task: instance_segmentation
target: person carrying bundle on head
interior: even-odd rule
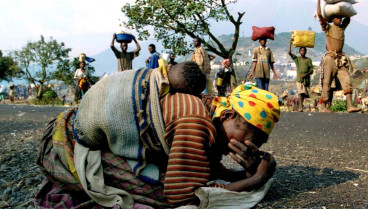
[[[231,92],[231,75],[233,70],[231,67],[231,63],[230,59],[227,59],[223,60],[221,68],[216,72],[216,87],[218,92],[218,96],[225,96],[227,92],[228,93]]]
[[[309,97],[310,95],[310,77],[313,73],[313,66],[312,61],[310,58],[306,57],[307,52],[307,48],[305,47],[300,47],[299,52],[301,56],[297,56],[292,53],[291,51],[291,47],[293,40],[293,38],[291,38],[289,46],[289,50],[288,53],[294,61],[296,65],[297,69],[297,78],[298,100],[298,105],[297,111],[299,112],[303,112],[303,105],[304,99]]]
[[[260,46],[253,49],[253,59],[252,57],[253,64],[251,72],[249,78],[255,77],[257,87],[264,90],[268,91],[269,87],[270,73],[270,67],[274,74],[274,79],[278,79],[277,75],[274,68],[274,58],[271,49],[266,46],[267,40],[268,39],[274,40],[274,32],[275,28],[273,27],[261,28],[253,27],[253,31],[252,40],[254,41],[259,40]]]
[[[347,99],[347,110],[349,113],[356,112],[360,111],[360,108],[353,107],[352,100],[352,83],[350,78],[349,69],[350,65],[348,56],[344,53],[343,54],[343,50],[345,39],[345,30],[350,22],[350,17],[344,16],[338,12],[332,13],[328,16],[325,15],[325,18],[322,14],[321,4],[320,0],[318,0],[317,7],[317,13],[322,29],[326,35],[326,46],[327,52],[322,61],[323,62],[321,75],[322,77],[322,112],[331,112],[331,109],[326,108],[326,104],[332,99],[330,94],[331,88],[331,84],[334,77],[337,76],[340,82],[345,95]],[[352,8],[351,4],[345,2],[341,2],[343,6],[346,4]],[[330,21],[334,24],[329,24]]]

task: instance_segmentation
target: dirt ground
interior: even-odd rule
[[[276,124],[275,128],[271,135],[268,143],[260,148],[273,154],[277,161],[277,170],[274,176],[274,181],[269,192],[265,198],[256,208],[368,208],[368,114],[348,114],[344,113],[334,114],[308,113],[282,113],[280,122]],[[45,126],[52,117],[67,108],[61,107],[44,107],[13,105],[0,105],[0,208],[33,208],[32,199],[37,191],[40,183],[44,177],[39,168],[34,164],[37,153],[37,146]],[[231,160],[225,157],[224,161],[227,166],[236,168],[238,166]]]

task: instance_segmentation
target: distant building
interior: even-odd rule
[[[317,66],[318,67],[319,66],[321,61],[319,60],[315,61],[312,62],[313,66]]]
[[[288,70],[286,76],[287,76],[286,80],[295,80],[297,75],[297,71],[295,70]]]

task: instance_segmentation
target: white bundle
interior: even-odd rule
[[[325,0],[325,2],[322,1],[321,4],[322,15],[324,19],[330,21],[332,17],[336,16],[347,17],[351,17],[357,14],[357,13],[352,4],[358,3],[357,1],[353,0],[343,0],[345,1],[339,0]],[[328,2],[338,2],[333,4],[331,3],[326,3]],[[317,17],[317,11],[314,16]]]
[[[86,58],[86,55],[83,53],[81,53],[78,58],[79,60],[79,62],[85,62]]]
[[[356,0],[326,0],[324,1],[328,4],[335,4],[341,2],[346,2],[351,4],[355,4],[359,2]]]

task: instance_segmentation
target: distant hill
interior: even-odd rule
[[[111,49],[108,48],[100,53],[92,57],[96,59],[93,65],[96,71],[96,75],[101,75],[106,72],[109,73],[117,72],[117,61]],[[291,61],[287,54],[288,46],[290,39],[291,33],[287,32],[275,34],[275,41],[268,41],[267,46],[271,48],[273,52],[276,61],[284,62]],[[248,54],[250,50],[252,52],[253,48],[259,45],[259,43],[252,41],[250,37],[240,37],[237,49],[237,53],[242,54],[235,57],[240,61],[250,61],[251,59]],[[306,55],[314,60],[320,60],[321,56],[326,53],[325,46],[326,42],[324,33],[316,33],[316,43],[314,49],[308,49],[308,54]],[[149,55],[148,46],[151,42],[142,42],[141,45],[142,50],[137,58],[133,60],[133,68],[137,69],[145,66],[145,61]],[[232,40],[232,35],[223,35],[218,38],[226,47],[230,47]],[[352,55],[362,54],[346,44],[344,50],[347,54]],[[162,45],[155,43],[158,52],[161,52],[163,49]],[[189,55],[185,57],[179,57],[178,61],[186,60],[192,57]],[[130,47],[128,51],[135,50],[135,45],[130,43],[129,47]],[[297,54],[299,50],[294,48],[293,53]]]

